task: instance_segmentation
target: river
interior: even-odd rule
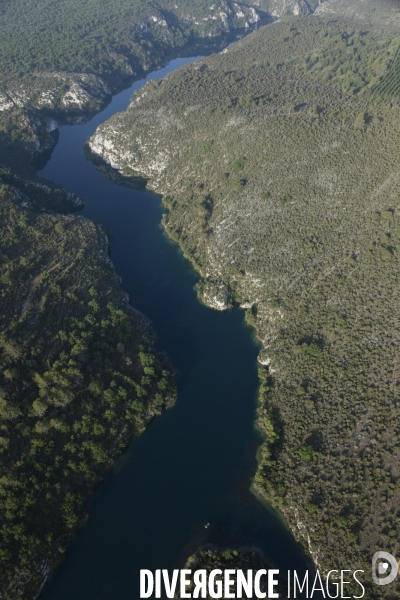
[[[259,349],[250,329],[245,325],[243,312],[236,308],[222,314],[208,309],[198,301],[194,288],[198,278],[188,265],[178,247],[169,241],[160,226],[163,208],[158,196],[121,187],[103,177],[83,155],[84,143],[97,127],[113,114],[126,108],[133,93],[150,79],[161,78],[193,58],[178,58],[114,97],[106,109],[86,123],[61,127],[58,144],[41,175],[73,191],[86,201],[83,215],[97,220],[113,232],[112,259],[133,305],[151,318],[157,337],[157,348],[167,352],[177,372],[178,398],[175,406],[151,423],[145,433],[133,442],[100,488],[91,498],[87,520],[75,537],[62,564],[56,571],[40,597],[44,600],[135,600],[139,597],[139,569],[182,567],[187,557],[203,544],[259,547],[274,567],[305,571],[306,562],[301,550],[279,515],[261,503],[248,490],[256,467],[255,456],[260,439],[254,427],[257,390],[257,356]]]

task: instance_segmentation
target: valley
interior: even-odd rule
[[[211,308],[224,311],[236,303],[246,310],[246,321],[254,327],[262,348],[259,356],[261,388],[258,425],[267,438],[261,449],[254,490],[283,513],[292,530],[322,570],[353,563],[368,572],[371,556],[377,547],[395,548],[398,535],[397,453],[399,440],[397,358],[398,237],[399,227],[397,149],[399,142],[399,101],[395,91],[382,93],[381,78],[396,78],[399,16],[396,3],[376,3],[332,0],[321,5],[311,17],[287,17],[258,31],[221,53],[177,70],[162,81],[150,82],[133,98],[128,109],[101,125],[88,143],[96,163],[100,159],[125,178],[127,186],[133,177],[143,177],[150,188],[162,194],[168,212],[162,221],[168,235],[180,245],[186,257],[202,277],[197,289],[200,299]]]

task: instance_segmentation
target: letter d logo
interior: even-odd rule
[[[384,551],[380,551],[374,554],[372,562],[372,574],[373,580],[376,584],[381,585],[386,585],[392,583],[396,579],[398,572],[398,564],[394,556]],[[387,576],[382,577],[388,570],[390,565],[391,570]]]

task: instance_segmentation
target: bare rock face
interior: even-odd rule
[[[288,14],[299,15],[301,14],[306,15],[313,13],[315,9],[319,6],[322,0],[259,0],[259,8],[268,13],[272,16],[278,18]]]
[[[333,14],[334,15],[349,17],[360,19],[364,20],[367,16],[368,12],[364,7],[363,3],[347,2],[346,0],[325,0],[315,9],[315,14],[319,16],[329,15]]]
[[[221,283],[208,280],[204,282],[201,290],[199,290],[199,297],[203,303],[214,310],[223,311],[231,307],[231,296],[226,284]]]
[[[219,16],[225,29],[230,29],[237,25],[248,27],[255,25],[259,22],[262,16],[268,15],[274,18],[279,18],[286,15],[307,15],[313,13],[316,8],[322,3],[322,0],[257,0],[244,4],[240,2],[226,2],[222,1],[219,5]],[[215,5],[212,13],[216,13]],[[210,14],[210,18],[214,18]]]
[[[17,82],[10,84],[5,92],[0,92],[0,111],[5,111],[17,108],[24,108],[29,103],[39,109],[50,108],[60,108],[64,110],[73,109],[85,109],[94,106],[99,107],[111,94],[111,90],[101,78],[92,74],[78,73],[56,73],[37,74],[38,85],[41,89],[36,89],[31,82]]]
[[[4,92],[0,92],[0,112],[5,111],[10,109],[13,108],[14,104],[11,98],[5,93]]]
[[[39,112],[38,114],[26,116],[25,122],[31,133],[35,151],[42,152],[50,148],[54,145],[54,139],[49,135],[58,129],[58,125],[55,119],[41,115]]]
[[[83,74],[76,74],[69,83],[69,88],[62,99],[62,106],[65,107],[75,106],[80,108],[91,103],[91,101],[104,101],[111,93],[111,91],[102,79],[93,75]]]

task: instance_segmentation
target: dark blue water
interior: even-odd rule
[[[279,517],[271,510],[259,503],[249,491],[259,439],[254,428],[257,388],[257,346],[238,308],[222,315],[199,304],[193,287],[198,279],[190,269],[177,246],[168,241],[160,226],[163,209],[159,197],[153,194],[129,190],[103,178],[93,165],[84,159],[83,145],[99,124],[116,112],[125,109],[134,90],[142,86],[145,81],[139,81],[113,99],[108,107],[86,124],[61,127],[59,141],[50,161],[41,174],[80,195],[87,202],[83,214],[98,220],[113,232],[112,258],[133,305],[151,318],[158,337],[158,348],[167,352],[178,373],[179,394],[176,405],[154,421],[141,437],[133,441],[128,451],[92,499],[87,522],[78,533],[68,552],[66,560],[56,572],[43,594],[45,600],[130,600],[139,598],[139,568],[170,568],[183,565],[186,558],[202,543],[238,546],[259,546],[273,565],[283,569],[305,569],[305,561],[300,549]],[[146,78],[160,77],[192,59],[178,59]],[[203,528],[206,522],[212,523],[209,529]]]

